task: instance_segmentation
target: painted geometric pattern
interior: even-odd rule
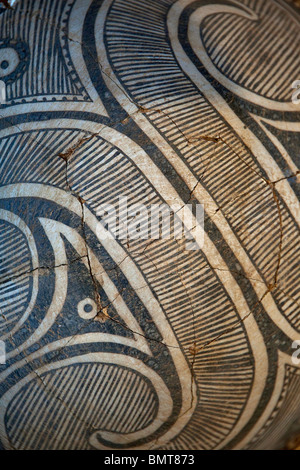
[[[292,360],[293,342],[300,338],[300,295],[299,178],[300,106],[292,102],[292,84],[299,78],[300,10],[283,0],[67,0],[15,0],[12,9],[0,9],[0,78],[6,85],[6,100],[0,111],[0,333],[6,349],[6,363],[0,365],[0,446],[6,449],[276,449],[299,414],[299,369]],[[100,205],[116,206],[124,196],[129,206],[203,205],[204,211],[204,235],[200,250],[187,250],[184,240],[160,237],[150,240],[146,220],[140,219],[140,238],[109,237]],[[183,212],[177,211],[175,225],[180,226]]]

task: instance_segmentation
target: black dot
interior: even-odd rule
[[[85,304],[84,309],[84,310],[86,313],[90,313],[93,309],[93,306],[89,304]]]
[[[7,60],[3,60],[0,65],[2,69],[7,69],[9,65],[9,62]]]

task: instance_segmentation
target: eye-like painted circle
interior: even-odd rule
[[[79,302],[77,307],[79,316],[84,319],[86,320],[94,318],[97,314],[97,306],[95,302],[95,301],[90,298],[86,298]]]
[[[2,78],[11,74],[15,71],[20,63],[20,58],[18,53],[15,49],[11,47],[6,47],[8,48],[4,48],[0,49],[0,77]]]
[[[26,70],[28,66],[29,62],[29,49],[26,43],[19,41],[12,40],[6,39],[0,43],[0,79],[8,84],[13,82],[19,78]]]

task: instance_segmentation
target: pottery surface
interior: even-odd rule
[[[300,140],[300,9],[292,1],[270,0],[16,0],[0,7],[0,352],[0,449],[155,449],[166,450],[243,449],[277,449],[285,446],[286,440],[300,429],[299,149]]]

